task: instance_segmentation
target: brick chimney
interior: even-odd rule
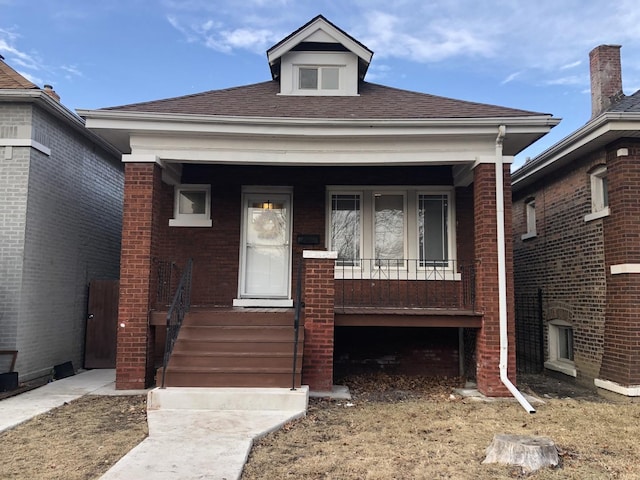
[[[592,118],[594,118],[602,113],[623,96],[621,68],[620,45],[600,45],[592,50],[589,55],[590,61],[591,92],[592,104]]]
[[[46,84],[44,86],[44,92],[52,98],[58,102],[60,102],[60,97],[53,89],[52,85]]]

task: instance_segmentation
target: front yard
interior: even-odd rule
[[[579,389],[539,393],[546,403],[537,406],[537,414],[529,415],[515,402],[480,403],[452,395],[452,382],[388,377],[383,375],[368,379],[352,379],[352,402],[313,401],[306,417],[257,442],[245,468],[242,480],[273,479],[467,479],[507,479],[520,478],[549,479],[640,479],[638,439],[640,435],[640,403],[610,403]],[[481,464],[493,436],[499,433],[549,436],[557,445],[562,463],[558,468],[546,469],[527,475],[517,467]],[[573,394],[573,398],[563,398],[566,393]]]

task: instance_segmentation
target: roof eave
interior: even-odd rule
[[[605,112],[547,149],[526,163],[512,174],[512,182],[513,192],[517,191],[569,163],[573,160],[604,146],[620,138],[632,136],[640,137],[640,112]]]
[[[99,145],[105,150],[116,157],[120,157],[122,152],[99,136],[87,129],[84,120],[40,89],[0,89],[0,102],[24,102],[37,104],[66,124],[93,142]]]

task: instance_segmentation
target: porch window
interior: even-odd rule
[[[448,220],[448,195],[419,195],[418,202],[418,232],[419,258],[421,266],[434,265],[440,265],[449,259]]]
[[[330,250],[338,252],[338,263],[341,265],[357,265],[360,259],[361,243],[361,194],[333,194],[331,198],[330,227],[331,234],[330,245]]]
[[[338,267],[358,267],[365,276],[379,275],[385,271],[385,275],[405,275],[410,270],[422,269],[433,272],[435,267],[440,271],[453,268],[455,257],[455,237],[449,226],[456,224],[453,220],[452,188],[411,187],[401,191],[393,187],[363,187],[358,191],[341,191],[334,187],[328,187],[328,244],[330,249],[338,253],[336,276],[355,274],[354,270]]]
[[[210,213],[210,205],[211,201],[210,194],[210,185],[183,184],[175,186],[174,191],[174,218],[169,220],[169,226],[200,227],[210,227],[212,224]]]

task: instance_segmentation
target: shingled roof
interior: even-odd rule
[[[102,111],[229,116],[244,117],[341,119],[425,119],[522,117],[543,115],[547,114],[466,101],[409,91],[361,81],[358,96],[296,96],[278,95],[280,89],[278,81],[270,81],[250,85],[211,91],[160,100],[106,108]]]
[[[27,79],[5,63],[3,58],[0,55],[0,89],[38,89],[39,87]]]

